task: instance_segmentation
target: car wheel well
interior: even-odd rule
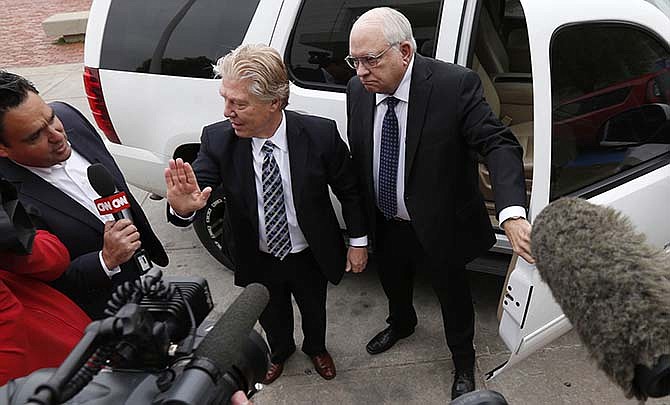
[[[173,156],[174,159],[179,158],[183,159],[186,162],[192,163],[196,159],[198,152],[200,148],[200,143],[194,143],[192,144],[185,144],[181,145],[175,149]]]

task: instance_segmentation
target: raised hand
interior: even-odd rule
[[[198,183],[191,165],[180,158],[169,161],[169,167],[165,169],[164,174],[167,187],[167,196],[168,202],[177,215],[188,217],[194,212],[204,207],[212,191],[211,187],[200,190]]]

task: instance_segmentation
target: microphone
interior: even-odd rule
[[[87,174],[89,182],[94,190],[102,197],[93,201],[100,215],[111,215],[117,220],[126,218],[132,221],[129,211],[131,207],[126,193],[117,189],[112,176],[104,165],[100,163],[91,164],[87,169]],[[142,275],[153,267],[153,263],[149,259],[144,249],[140,248],[133,254],[133,260]]]
[[[193,404],[228,403],[232,394],[238,390],[248,391],[253,388],[253,383],[261,380],[267,371],[269,352],[264,340],[252,329],[269,301],[269,292],[263,285],[255,283],[249,285],[231,305],[204,338],[194,354],[194,358],[186,366],[184,371],[172,385],[161,403],[166,405],[185,404]]]
[[[535,219],[531,235],[532,250],[538,271],[600,369],[622,388],[626,397],[646,400],[648,396],[656,397],[670,394],[669,360],[670,350],[670,255],[648,244],[644,235],[637,232],[629,219],[612,208],[594,205],[584,200],[575,198],[564,198],[551,203]]]

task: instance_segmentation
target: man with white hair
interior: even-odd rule
[[[260,318],[272,352],[271,365],[263,383],[270,384],[282,374],[285,361],[295,352],[292,295],[301,313],[304,338],[302,349],[311,358],[318,374],[328,380],[336,376],[335,365],[325,346],[327,281],[338,284],[345,271],[362,272],[367,262],[366,224],[348,149],[339,134],[334,121],[284,110],[289,99],[289,83],[286,69],[279,54],[266,45],[243,45],[219,60],[217,69],[222,78],[220,93],[225,100],[224,116],[229,119],[204,127],[199,153],[192,167],[179,159],[171,162],[165,171],[168,201],[173,212],[169,219],[177,225],[188,225],[195,212],[204,208],[214,186],[222,188],[226,203],[225,228],[231,230],[224,238],[236,266],[235,283],[243,287],[255,281],[264,284],[270,292],[270,302]],[[339,199],[350,239],[350,247],[346,250],[337,219],[331,203],[328,185]]]
[[[516,252],[531,263],[529,236],[531,226],[525,218],[526,199],[521,147],[511,132],[499,122],[484,99],[481,84],[477,75],[469,69],[418,55],[410,23],[403,14],[389,7],[371,9],[358,19],[351,30],[347,63],[356,71],[347,88],[348,136],[353,159],[364,191],[364,201],[371,224],[370,234],[379,266],[378,273],[389,304],[388,327],[374,337],[365,348],[371,355],[389,350],[397,341],[413,334],[418,318],[413,306],[413,278],[415,270],[424,269],[429,273],[432,285],[441,305],[447,343],[451,351],[455,369],[452,399],[474,389],[474,313],[465,265],[474,258],[486,252],[496,241],[478,184],[477,153],[484,157],[491,173],[499,220]]]

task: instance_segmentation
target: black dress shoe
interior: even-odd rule
[[[372,355],[377,354],[384,352],[389,349],[400,339],[405,338],[413,334],[414,330],[408,332],[402,333],[397,332],[392,326],[389,326],[371,339],[366,346],[367,352]]]
[[[474,391],[475,387],[474,373],[473,370],[456,370],[455,372],[453,385],[452,386],[452,400],[460,396],[469,392]]]

